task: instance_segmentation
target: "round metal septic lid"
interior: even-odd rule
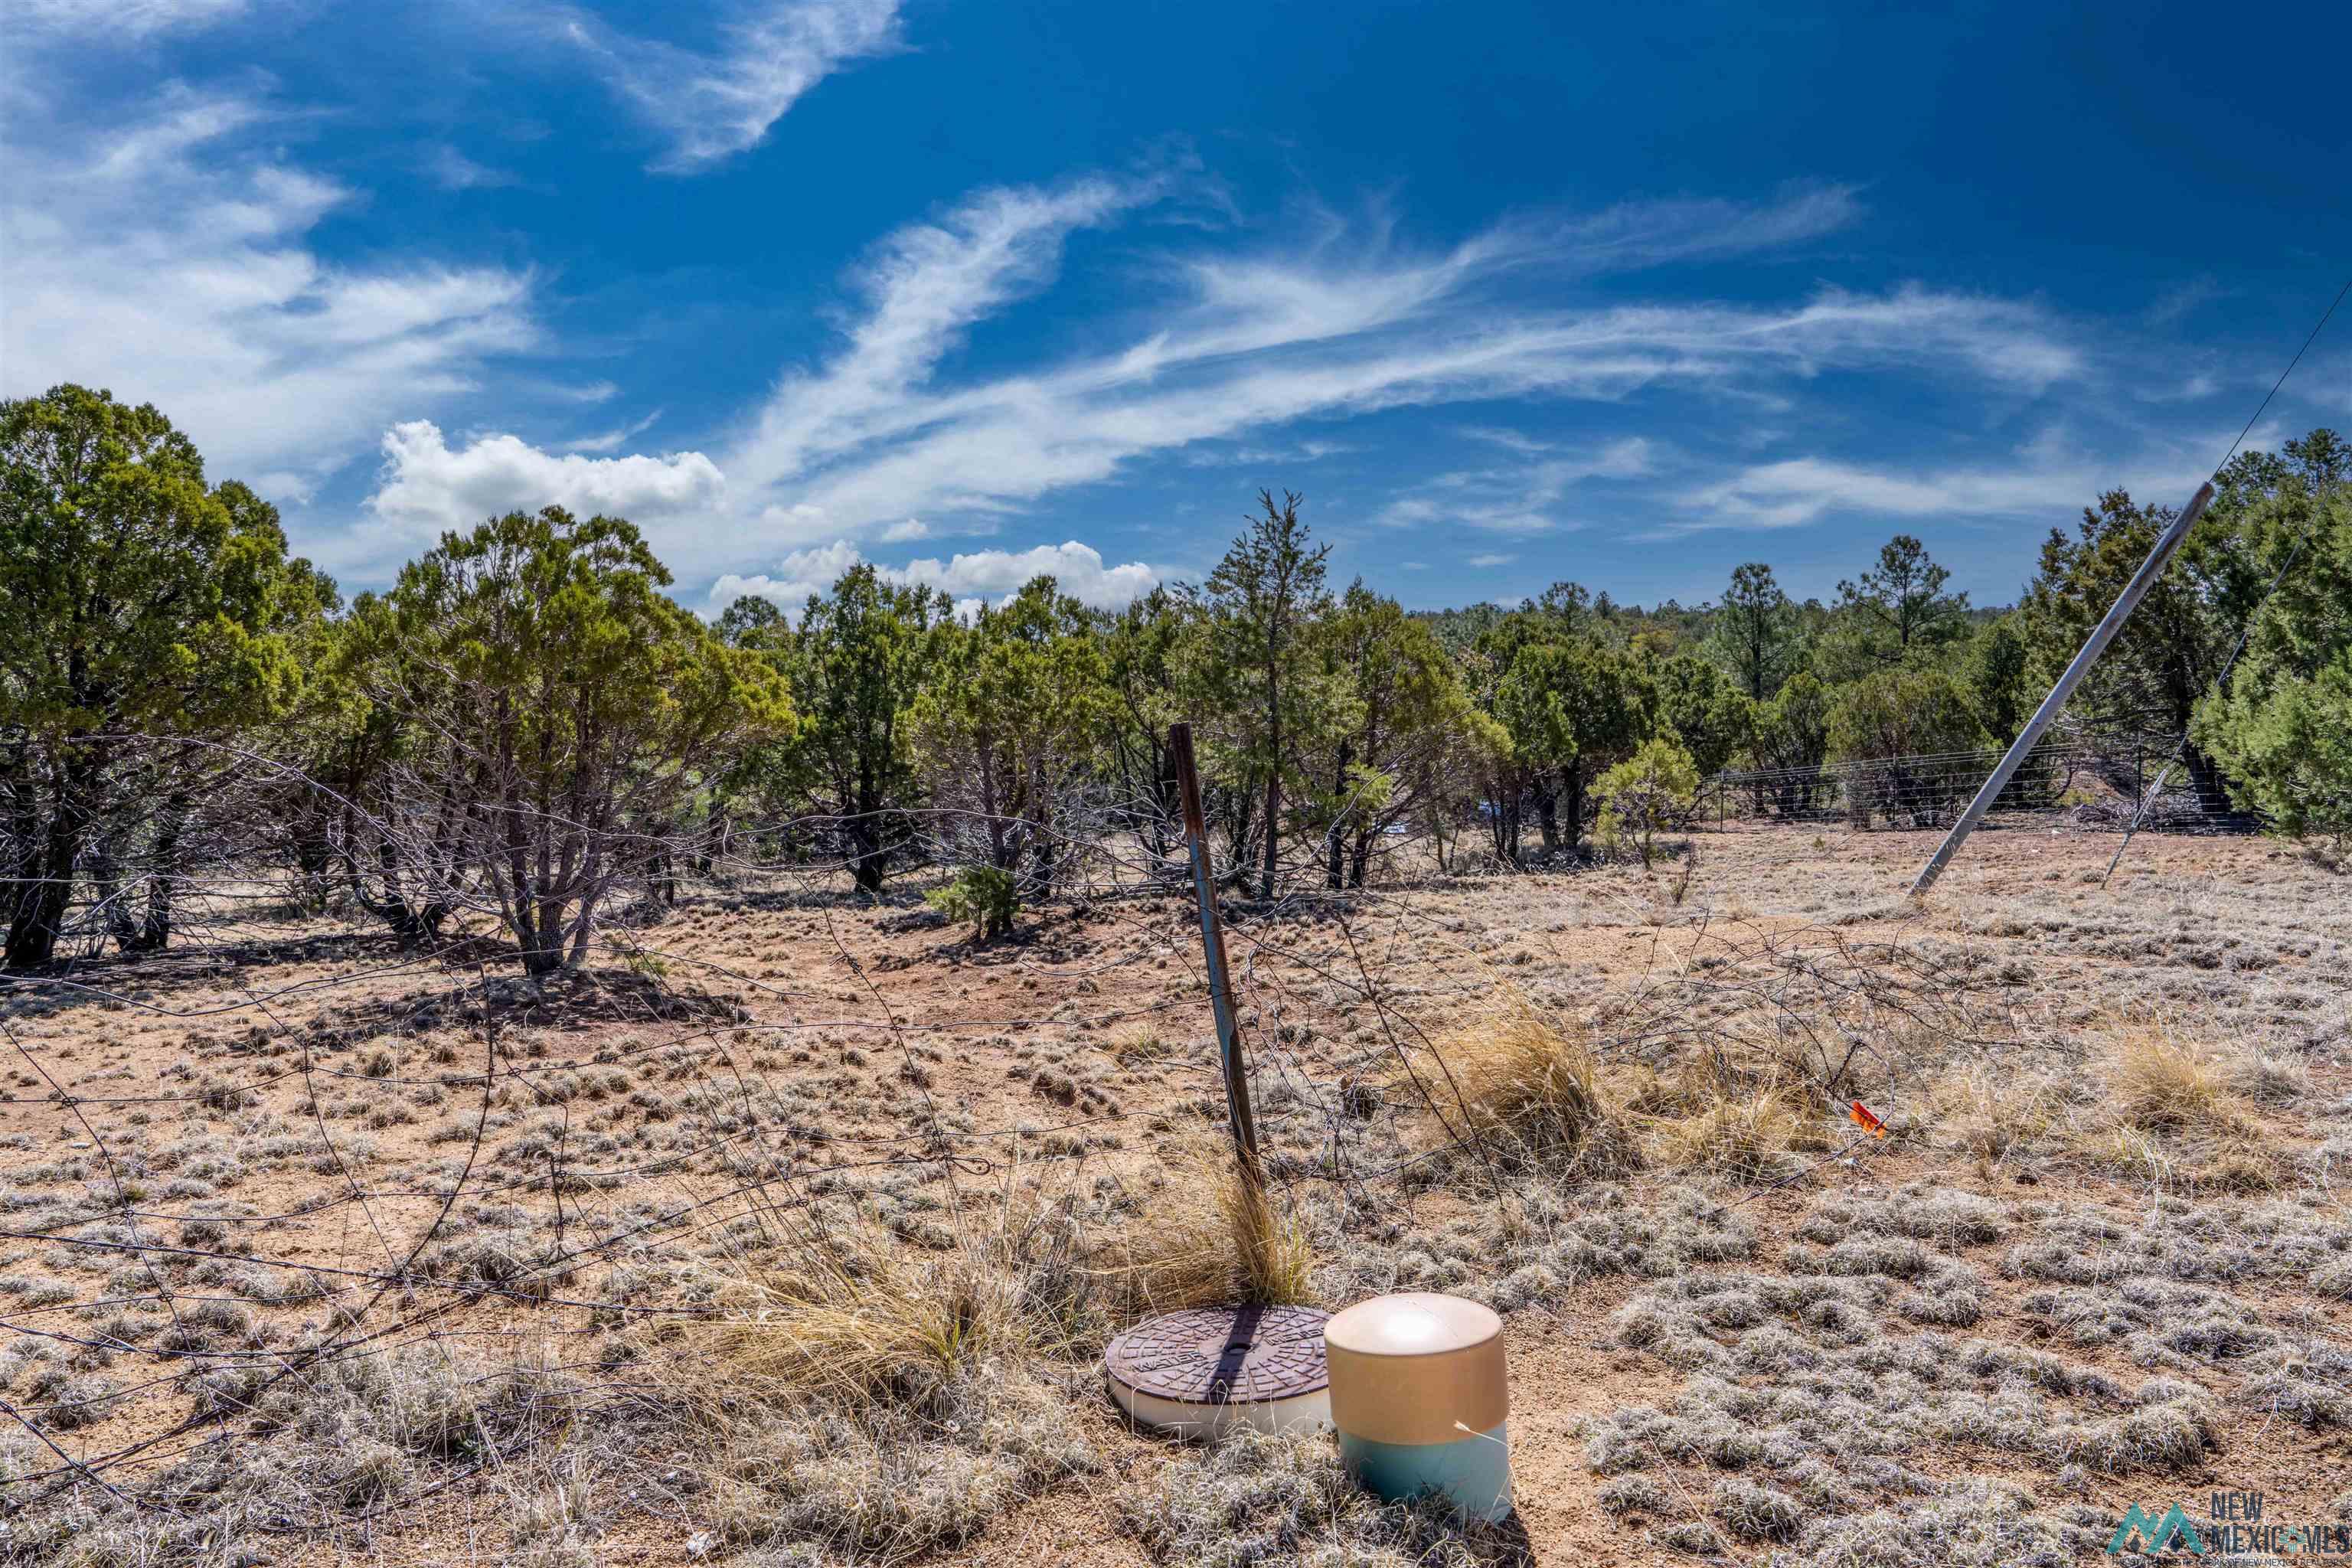
[[[1313,1307],[1282,1306],[1189,1310],[1150,1319],[1113,1340],[1105,1356],[1108,1374],[1138,1393],[1173,1402],[1209,1405],[1283,1400],[1323,1391],[1328,1385],[1323,1329],[1329,1314]]]

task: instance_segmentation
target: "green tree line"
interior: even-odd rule
[[[351,596],[289,550],[276,510],[238,482],[209,483],[195,447],[156,410],[71,384],[0,405],[0,923],[10,969],[47,966],[71,945],[162,948],[193,898],[258,862],[286,868],[305,901],[346,900],[404,939],[431,936],[462,910],[494,915],[532,973],[578,967],[622,896],[671,897],[679,876],[748,857],[835,864],[867,895],[918,866],[971,871],[959,907],[992,930],[1007,904],[1064,887],[1083,847],[1114,843],[1164,867],[1181,837],[1166,727],[1192,721],[1218,861],[1235,888],[1265,899],[1286,884],[1360,887],[1399,841],[1429,845],[1444,865],[1474,849],[1506,862],[1581,853],[1595,833],[1648,855],[1703,778],[1731,767],[1770,771],[1751,805],[1762,812],[1802,806],[1823,766],[2005,744],[2172,514],[2112,491],[2049,538],[2014,608],[1973,607],[1917,538],[1897,534],[1827,602],[1791,599],[1763,562],[1739,565],[1717,602],[1641,608],[1564,581],[1517,605],[1415,614],[1361,581],[1336,586],[1297,495],[1267,493],[1202,581],[1161,585],[1116,611],[1086,606],[1046,576],[975,614],[863,564],[799,606],[745,597],[708,623],[672,601],[670,574],[626,520],[520,510],[443,537],[381,592]],[[2074,705],[2084,722],[2186,742],[2193,787],[2285,833],[2352,833],[2352,520],[2342,442],[2324,429],[2231,463],[2213,508]]]

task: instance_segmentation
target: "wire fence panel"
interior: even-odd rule
[[[1805,768],[1725,771],[1705,781],[1694,816],[1699,823],[1725,826],[1746,822],[1841,822],[1856,828],[1939,829],[1949,826],[2001,760],[2002,749],[1843,762]],[[2084,829],[2123,831],[2131,826],[2137,806],[2142,829],[2198,833],[2246,831],[2257,825],[2218,795],[2202,792],[2186,770],[2163,771],[2179,741],[2139,737],[2121,742],[2078,736],[2054,736],[2034,749],[1993,805],[1990,816]]]

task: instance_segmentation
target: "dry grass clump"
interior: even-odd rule
[[[1774,1088],[1743,1092],[1717,1088],[1702,1107],[1684,1115],[1654,1118],[1652,1146],[1662,1163],[1679,1168],[1708,1172],[1738,1183],[1757,1184],[1781,1174],[1790,1151],[1806,1141],[1807,1119],[1791,1099]]]
[[[1184,1053],[1187,1048],[1183,1042],[1171,1038],[1155,1026],[1146,1024],[1130,1026],[1113,1037],[1107,1046],[1111,1058],[1122,1066],[1130,1068],[1161,1062]]]
[[[1099,1266],[1102,1277],[1125,1295],[1126,1310],[1134,1317],[1198,1306],[1230,1304],[1280,1305],[1309,1302],[1316,1254],[1307,1228],[1297,1216],[1280,1208],[1264,1183],[1244,1173],[1228,1152],[1201,1151],[1173,1162],[1168,1181]]]
[[[1585,1040],[1528,1007],[1514,1007],[1453,1033],[1437,1049],[1449,1085],[1436,1092],[1455,1098],[1471,1135],[1511,1169],[1536,1169],[1589,1178],[1618,1177],[1637,1169],[1642,1163],[1631,1120],[1602,1090],[1593,1053]]]
[[[2057,1120],[2057,1106],[2052,1085],[2020,1073],[2013,1063],[2002,1068],[1986,1064],[1953,1073],[1937,1085],[1933,1096],[1938,1124],[1961,1150],[1987,1166],[2036,1151]]]
[[[860,1396],[913,1394],[995,1355],[1063,1354],[1099,1334],[1103,1321],[1099,1293],[1086,1264],[1086,1245],[1071,1204],[1017,1197],[1011,1177],[995,1201],[964,1205],[940,1227],[945,1250],[918,1252],[894,1243],[886,1227],[828,1213],[785,1247],[746,1260],[719,1292],[719,1315],[687,1331],[695,1346],[756,1387]]]
[[[382,1353],[333,1356],[274,1383],[261,1367],[219,1368],[199,1378],[198,1406],[210,1397],[239,1424],[244,1442],[198,1444],[158,1469],[152,1485],[173,1500],[172,1510],[138,1507],[85,1487],[43,1500],[47,1506],[13,1514],[0,1538],[0,1561],[106,1567],[229,1562],[222,1549],[270,1539],[291,1525],[330,1535],[353,1515],[407,1500],[527,1446],[543,1434],[572,1430],[573,1384],[557,1370],[546,1346],[520,1345],[495,1360],[457,1343],[414,1344]],[[33,1468],[50,1469],[55,1456],[44,1447]]]
[[[2117,1044],[2109,1070],[2109,1093],[2114,1117],[2124,1126],[2144,1131],[2199,1131],[2227,1134],[2244,1132],[2248,1122],[2227,1064],[2215,1053],[2176,1041],[2158,1030],[2141,1029],[2127,1033]]]
[[[1709,1497],[1710,1511],[1736,1535],[1750,1541],[1785,1542],[1796,1536],[1807,1515],[1801,1500],[1786,1492],[1736,1478],[1727,1478],[1716,1483]]]
[[[894,1244],[886,1227],[826,1211],[793,1243],[743,1260],[719,1293],[720,1315],[651,1349],[654,1380],[666,1394],[677,1439],[704,1456],[709,1519],[728,1545],[765,1547],[764,1561],[818,1563],[840,1556],[899,1561],[966,1542],[1024,1499],[1096,1463],[1085,1441],[1069,1430],[1066,1391],[1055,1386],[1055,1368],[1096,1342],[1108,1317],[1072,1205],[1016,1197],[1010,1179],[1000,1199],[954,1209],[947,1252],[917,1252]]]
[[[901,1392],[947,1377],[986,1355],[1020,1347],[1024,1340],[1010,1292],[968,1258],[908,1260],[869,1236],[856,1233],[811,1242],[792,1263],[760,1270],[722,1294],[723,1317],[693,1331],[712,1358],[728,1368],[731,1379],[825,1391]],[[731,1397],[736,1390],[706,1385],[711,1397]]]
[[[1069,1394],[1015,1363],[999,1360],[969,1367],[918,1399],[817,1397],[794,1406],[750,1405],[731,1412],[708,1469],[700,1514],[723,1543],[765,1550],[730,1562],[805,1564],[854,1561],[901,1562],[949,1550],[982,1533],[1004,1514],[1053,1485],[1095,1469],[1097,1460],[1069,1422]]]
[[[1929,1500],[1825,1520],[1806,1531],[1801,1552],[1777,1554],[1774,1561],[1790,1568],[2021,1568],[2099,1560],[2115,1524],[2112,1514],[2080,1505],[2062,1510],[2057,1518],[2032,1511],[2030,1499],[2014,1488],[1971,1477],[1945,1486]]]

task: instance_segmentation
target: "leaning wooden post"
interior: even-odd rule
[[[1217,909],[1214,879],[1189,722],[1171,725],[1169,744],[1178,779],[1205,958],[1232,1131],[1244,1174],[1254,1184],[1263,1185],[1263,1176],[1246,1070],[1231,988],[1224,942]]]
[[[1914,883],[1909,892],[1914,899],[1924,896],[2007,784],[2026,756],[2155,582],[2213,497],[2213,484],[2209,480],[2200,487],[2187,508],[2167,530],[2013,742]]]

